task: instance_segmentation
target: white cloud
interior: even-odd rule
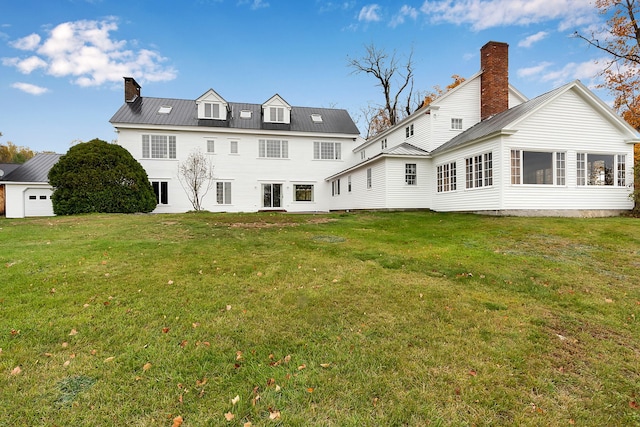
[[[22,91],[29,94],[36,95],[41,95],[49,91],[47,88],[42,87],[27,83],[18,82],[11,85],[12,87]]]
[[[606,60],[600,59],[594,59],[579,63],[571,62],[562,67],[561,69],[549,71],[541,76],[541,80],[545,82],[551,82],[558,84],[577,79],[590,81],[599,78],[598,76],[606,65]]]
[[[545,31],[541,31],[537,33],[529,36],[519,42],[517,46],[522,47],[528,48],[547,37],[549,33]]]
[[[33,50],[37,47],[41,40],[40,36],[36,34],[32,34],[22,38],[10,43],[11,46],[17,49],[24,50]]]
[[[403,5],[398,13],[391,19],[390,26],[394,28],[404,23],[405,22],[405,18],[409,17],[415,21],[418,16],[418,10],[413,7],[407,5]]]
[[[264,2],[261,0],[254,0],[251,5],[251,9],[254,10],[269,7],[269,3],[265,2]]]
[[[564,31],[578,25],[585,25],[597,20],[597,12],[593,5],[591,0],[451,0],[425,0],[421,8],[422,12],[431,18],[433,22],[445,22],[459,24],[470,24],[473,29],[477,31],[500,26],[519,25],[527,25],[552,20],[559,20],[559,30]]]
[[[106,83],[119,82],[123,76],[134,76],[141,81],[161,81],[172,80],[177,76],[174,68],[163,66],[167,59],[155,52],[143,49],[136,51],[127,48],[127,41],[111,39],[111,32],[116,31],[118,27],[116,20],[111,18],[101,21],[91,21],[85,20],[62,23],[51,30],[45,40],[41,42],[40,36],[34,34],[15,41],[12,46],[25,51],[31,51],[35,54],[26,58],[2,58],[3,65],[16,67],[20,72],[28,74],[37,69],[44,69],[47,74],[59,77],[73,77],[75,83],[81,86],[98,86]]]
[[[549,67],[554,64],[550,62],[543,62],[539,64],[531,67],[521,68],[516,72],[519,77],[527,78],[530,77],[538,76],[542,73]]]
[[[372,5],[367,5],[362,8],[359,13],[358,18],[359,21],[372,22],[376,22],[381,20],[380,13],[379,15],[380,6],[376,4],[370,4]]]

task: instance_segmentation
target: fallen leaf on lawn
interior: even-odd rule
[[[91,355],[95,355],[97,354],[97,350],[93,349],[93,351],[92,349],[90,353]]]
[[[16,366],[11,372],[10,374],[13,375],[19,375],[21,372],[22,371],[20,367],[18,366]]]
[[[280,419],[281,416],[280,411],[274,410],[273,411],[270,407],[269,410],[270,413],[269,418],[272,420]]]
[[[48,357],[52,357],[54,355],[51,353],[44,353],[44,356]]]
[[[162,327],[162,332],[164,333],[168,333],[170,329],[171,328],[165,327],[163,329]]]
[[[178,398],[180,404],[183,404],[183,394],[180,394],[179,396],[179,400]]]
[[[630,401],[629,403],[629,407],[633,409],[640,409],[640,405],[636,402],[634,401]]]
[[[303,370],[307,367],[305,366],[307,365],[303,364],[297,367],[299,368],[296,369],[301,370]]]
[[[109,357],[104,360],[104,363],[107,363],[112,361],[116,358],[113,356]]]
[[[322,363],[319,365],[323,368],[328,368],[332,365],[329,363]]]
[[[224,415],[226,420],[229,421],[233,420],[235,416],[234,415],[234,414],[230,412],[226,412],[228,413],[224,413],[226,414]]]
[[[232,307],[231,305],[226,305],[226,310],[229,311],[233,308]]]
[[[186,345],[188,344],[188,341],[187,340],[183,340],[179,345],[183,348],[187,346]]]
[[[264,274],[262,272],[258,272],[257,275],[259,277],[260,277]]]
[[[291,359],[291,355],[287,355],[286,357],[285,355],[284,362],[285,363],[289,363]]]
[[[202,386],[206,384],[207,382],[207,378],[203,378],[202,380],[196,380],[196,385],[198,386]]]
[[[52,294],[55,294],[56,293],[56,289],[55,288],[51,288],[49,292]]]
[[[379,400],[376,396],[373,400],[373,405],[374,407],[377,406],[378,400]]]
[[[20,334],[20,330],[18,330],[12,329],[10,333],[12,336],[16,336]]]
[[[169,280],[167,283],[169,285],[171,285],[175,282],[173,280]]]
[[[271,385],[275,384],[275,379],[273,378],[269,378],[271,379],[267,380],[267,387],[271,386]]]
[[[242,360],[243,356],[242,357],[243,352],[241,351],[237,351],[236,354],[236,360]]]
[[[63,348],[69,347],[68,346],[68,342],[64,342],[61,344]]]
[[[279,385],[276,385],[275,387],[275,391],[278,392],[280,392],[281,388]]]
[[[609,298],[606,298],[605,301],[607,303],[613,303],[613,300]]]
[[[314,392],[314,388],[313,387],[309,387],[308,389],[307,387],[307,392],[312,393]]]
[[[77,330],[75,328],[71,330],[69,334],[69,336],[73,336],[78,334]]]
[[[250,422],[245,422],[243,425],[243,427],[251,427],[252,425],[253,424],[249,421]]]
[[[179,427],[181,426],[183,422],[183,418],[180,416],[174,417],[172,427]]]
[[[231,401],[232,405],[236,405],[239,401],[240,399],[239,395],[236,395]]]
[[[69,357],[72,359],[74,359],[76,357],[75,353],[71,353]]]
[[[195,322],[191,324],[193,325],[192,326],[194,329],[198,327],[199,325],[200,327],[200,323],[199,322]]]
[[[143,371],[145,371],[145,372],[149,370],[152,366],[152,364],[148,362],[147,363],[143,365]]]
[[[63,363],[63,367],[68,367],[70,364],[71,363],[70,360],[68,360]]]
[[[471,376],[475,376],[473,377],[477,376],[477,372],[473,370],[471,370],[467,373]]]

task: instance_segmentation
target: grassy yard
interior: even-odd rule
[[[0,426],[292,426],[639,425],[640,416],[640,220],[629,218],[584,219],[508,218],[422,212],[313,215],[262,214],[103,215],[0,221]]]

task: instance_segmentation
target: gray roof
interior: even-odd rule
[[[22,166],[22,164],[14,163],[0,163],[0,171],[3,171],[0,175],[0,180],[1,180],[10,173],[14,170],[21,166]]]
[[[218,120],[199,120],[197,116],[197,106],[195,100],[145,97],[141,97],[130,103],[124,103],[109,121],[113,124],[158,125],[171,126],[191,126],[220,127],[238,129],[265,130],[282,130],[298,132],[359,134],[359,130],[346,110],[342,109],[303,107],[291,107],[291,125],[263,123],[262,118],[262,104],[235,103],[229,102],[228,104],[231,110],[230,118],[226,121]],[[172,106],[170,114],[159,114],[158,111],[161,106]],[[248,110],[252,112],[250,119],[240,118],[240,110]],[[322,123],[316,123],[311,120],[311,114],[320,114],[322,118]]]
[[[557,95],[576,83],[574,81],[516,106],[478,123],[450,140],[442,145],[431,151],[432,156],[458,147],[481,138],[497,133],[503,130],[512,123],[525,116],[538,108]]]
[[[41,153],[35,155],[35,156],[10,173],[3,177],[3,181],[16,182],[48,182],[48,175],[49,171],[62,155],[53,153]]]
[[[420,148],[408,143],[403,143],[388,149],[383,150],[381,154],[396,155],[401,155],[424,156],[429,156],[428,152]]]

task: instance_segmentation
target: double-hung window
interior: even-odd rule
[[[259,142],[259,158],[288,158],[288,141],[280,140],[262,140],[262,138]]]
[[[412,163],[410,164],[405,164],[405,181],[406,185],[413,185],[413,186],[417,185],[417,164]]]
[[[142,135],[142,158],[149,159],[176,159],[176,136],[170,135]]]
[[[231,182],[224,182],[218,181],[220,182],[216,182],[216,203],[220,205],[227,205],[231,204]]]
[[[284,122],[284,108],[282,107],[269,107],[269,121],[272,122],[277,122],[281,123]]]
[[[622,187],[626,186],[626,155],[583,153],[577,153],[577,160],[576,164],[577,170],[577,185],[582,186],[588,185],[591,186],[615,186]]]
[[[332,181],[332,196],[336,196],[340,195],[340,179],[337,179]]]
[[[212,103],[206,102],[208,103],[204,103],[204,117],[202,118],[213,119],[220,119],[221,117],[221,105],[218,103]]]
[[[366,171],[366,187],[369,189],[373,188],[372,187],[372,170],[371,168],[367,168]]]
[[[215,153],[215,140],[207,140],[207,153]]]
[[[322,142],[314,141],[314,159],[331,160],[341,160],[341,143],[337,142]]]
[[[515,185],[521,184],[534,185],[566,185],[566,152],[544,152],[515,150],[511,150],[511,183]]]
[[[408,138],[414,135],[414,124],[411,124],[405,128],[405,132],[406,138]]]
[[[457,186],[456,179],[457,181],[456,172],[456,162],[440,165],[437,168],[437,192],[442,192],[455,191]]]
[[[313,195],[314,185],[310,184],[294,184],[294,200],[297,202],[313,202]]]
[[[168,205],[168,181],[152,181],[151,183],[156,199],[157,205]]]
[[[234,140],[230,141],[230,154],[238,154],[238,141]]]
[[[490,152],[470,157],[465,159],[466,177],[466,188],[468,189],[492,186],[493,182],[493,172],[492,153]]]
[[[463,119],[461,118],[451,118],[451,129],[454,130],[462,130],[463,128]]]

